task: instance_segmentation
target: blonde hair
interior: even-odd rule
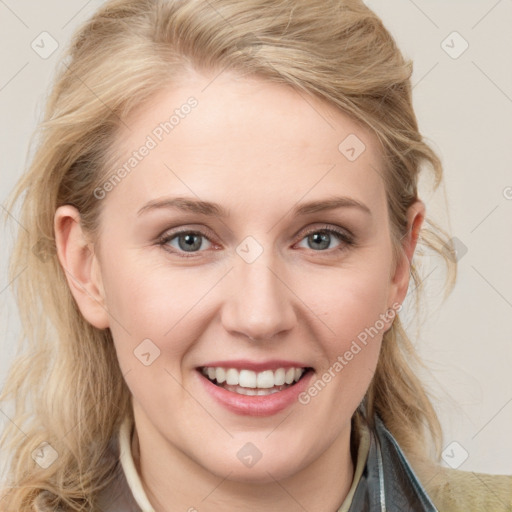
[[[117,131],[130,111],[186,75],[187,70],[229,70],[284,84],[324,100],[366,126],[378,137],[388,167],[384,171],[395,256],[400,255],[402,238],[407,235],[406,210],[418,198],[417,185],[420,169],[427,164],[433,173],[436,189],[442,180],[441,161],[419,134],[411,97],[412,63],[405,60],[379,18],[359,0],[348,0],[110,0],[77,31],[57,74],[37,136],[37,149],[28,170],[14,190],[8,208],[12,209],[21,199],[21,225],[10,265],[11,277],[17,276],[15,291],[23,329],[18,355],[9,373],[0,400],[15,399],[15,411],[0,440],[1,454],[10,454],[9,473],[12,484],[0,503],[8,510],[90,510],[99,491],[109,483],[119,462],[109,455],[109,447],[124,417],[132,415],[129,391],[119,367],[110,331],[96,329],[83,318],[72,296],[56,254],[53,221],[57,206],[70,203],[79,210],[84,228],[94,236],[97,232],[101,203],[93,193],[116,163],[115,144]],[[385,333],[379,362],[365,399],[368,422],[377,412],[413,462],[427,459],[426,440],[430,437],[438,458],[441,439],[440,424],[427,393],[415,373],[420,362],[397,315],[391,328]],[[455,262],[445,250],[450,245],[445,232],[427,219],[418,242],[439,254],[447,261],[450,290],[455,278]],[[46,441],[59,455],[46,470],[36,465],[31,454]],[[411,271],[418,299],[422,280],[414,264]]]

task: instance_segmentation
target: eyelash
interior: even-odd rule
[[[337,229],[330,226],[315,228],[308,231],[298,240],[301,241],[310,235],[317,233],[326,233],[336,235],[343,245],[329,250],[311,251],[321,253],[342,252],[356,245],[354,236],[340,229]],[[191,252],[188,254],[184,251],[171,250],[167,244],[176,237],[182,234],[188,234],[199,235],[205,238],[212,243],[208,235],[201,231],[183,229],[181,230],[168,233],[165,233],[158,238],[158,245],[170,253],[179,255],[179,257],[188,258],[194,258],[199,253],[204,251],[199,251]]]

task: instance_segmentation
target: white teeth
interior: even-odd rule
[[[285,382],[285,372],[284,368],[278,368],[274,373],[274,381],[275,385],[283,385]]]
[[[238,384],[242,387],[249,388],[257,388],[257,374],[253,371],[244,369],[240,371],[237,384]]]
[[[270,388],[274,387],[274,372],[271,370],[267,370],[257,374],[257,386],[255,387],[262,388]]]
[[[227,390],[238,394],[254,396],[257,395],[262,396],[271,394],[276,393],[285,389],[290,386],[284,385],[286,386],[280,386],[276,388],[268,389],[244,388],[240,386],[222,386]]]
[[[239,383],[239,375],[237,370],[231,368],[226,371],[226,384],[229,385],[238,385]]]
[[[202,367],[202,373],[212,381],[216,381],[218,384],[225,383],[229,386],[239,386],[243,388],[247,388],[263,390],[286,384],[291,384],[299,380],[303,374],[305,370],[304,368],[279,368],[274,371],[268,370],[257,372],[245,369],[239,370],[233,368],[211,367]],[[263,394],[256,391],[248,394]]]
[[[223,383],[226,379],[226,371],[222,368],[215,368],[215,373],[213,378],[216,379],[218,383]]]

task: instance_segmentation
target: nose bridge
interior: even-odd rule
[[[284,282],[285,278],[280,276],[282,265],[279,265],[272,249],[258,250],[254,243],[249,240],[245,246],[243,241],[237,249],[238,257],[230,279],[231,292],[223,312],[223,320],[224,326],[228,331],[241,333],[253,339],[263,339],[270,338],[282,331],[292,328],[295,318],[292,303],[290,299],[290,292]]]

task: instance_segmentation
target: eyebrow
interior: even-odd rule
[[[187,212],[208,216],[215,216],[225,218],[230,216],[230,212],[221,205],[212,202],[183,197],[173,197],[153,200],[144,205],[137,213],[138,216],[145,212],[160,209],[176,209]],[[312,201],[300,204],[292,210],[292,215],[305,215],[330,210],[341,208],[356,208],[371,216],[372,213],[368,206],[361,202],[349,197],[333,197],[328,199]]]

